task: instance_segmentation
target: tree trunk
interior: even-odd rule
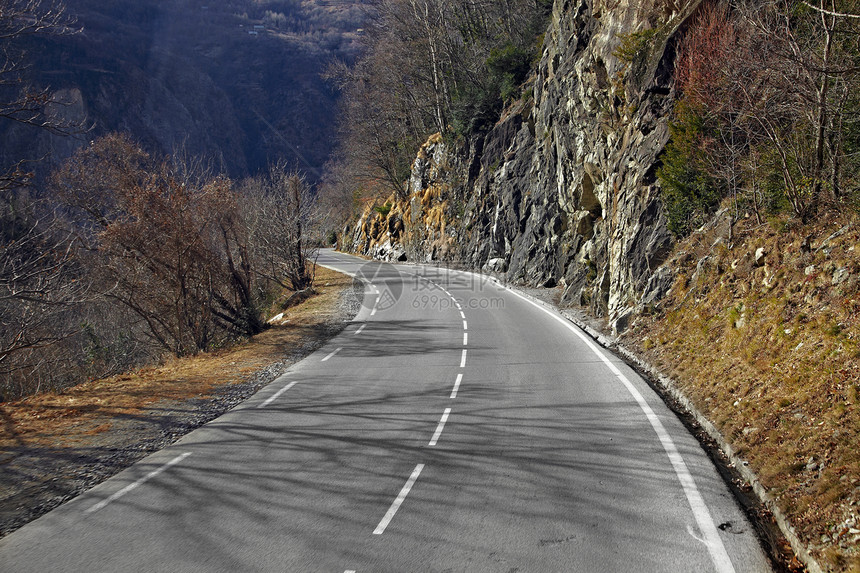
[[[828,17],[824,12],[824,0],[821,0],[821,18],[825,36],[825,43],[823,48],[820,84],[817,93],[816,144],[812,176],[813,185],[810,210],[815,211],[819,203],[826,199],[833,199],[832,194],[828,194],[822,184],[822,179],[824,171],[824,158],[828,103],[828,97],[830,80],[829,69],[831,59],[833,26],[835,26],[835,17],[831,16],[828,23]]]

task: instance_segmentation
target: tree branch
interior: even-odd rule
[[[860,15],[858,15],[847,13],[841,13],[828,10],[821,7],[814,6],[805,0],[801,0],[801,3],[812,9],[824,14],[836,17],[852,18],[856,19],[860,19]]]

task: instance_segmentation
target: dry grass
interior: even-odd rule
[[[624,341],[673,376],[700,410],[711,419],[756,472],[819,560],[833,571],[860,572],[860,314],[860,225],[832,220],[812,227],[778,232],[768,226],[743,230],[743,221],[735,226],[733,239],[719,243],[715,232],[698,233],[679,246],[672,263],[680,273],[671,293],[654,315],[639,320]],[[756,264],[756,252],[761,248],[766,256]],[[707,264],[698,264],[707,255]],[[695,276],[698,265],[702,276]]]
[[[136,415],[157,403],[207,397],[219,386],[244,382],[257,370],[281,360],[307,336],[319,333],[333,316],[342,291],[351,286],[351,278],[323,268],[318,268],[315,287],[318,294],[286,312],[283,325],[275,326],[245,342],[224,350],[181,359],[169,359],[163,364],[108,378],[92,381],[56,394],[42,394],[18,401],[0,404],[0,421],[2,428],[0,435],[0,463],[8,461],[9,450],[23,446],[49,446],[55,448],[71,447],[89,437],[109,430],[117,418]]]

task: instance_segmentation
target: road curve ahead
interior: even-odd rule
[[[359,276],[364,308],[343,333],[236,409],[0,541],[0,572],[251,571],[355,573],[368,572],[763,572],[771,570],[752,529],[698,443],[633,370],[600,349],[555,313],[477,275],[429,267],[380,264],[325,250],[319,263]]]

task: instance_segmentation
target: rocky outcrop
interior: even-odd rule
[[[659,156],[668,138],[667,120],[674,101],[673,70],[676,37],[684,23],[699,4],[698,0],[671,2],[659,0],[556,0],[539,67],[524,97],[512,105],[489,133],[464,145],[448,145],[437,135],[422,148],[408,183],[407,200],[389,199],[390,211],[368,209],[357,226],[347,229],[347,248],[382,258],[458,261],[466,266],[504,274],[508,280],[532,285],[563,286],[563,303],[588,307],[596,316],[607,318],[616,329],[623,330],[632,312],[661,298],[675,278],[671,269],[661,269],[673,243],[666,224],[656,178]]]

